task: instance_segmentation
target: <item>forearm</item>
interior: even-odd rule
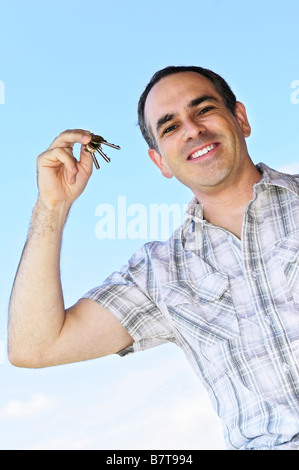
[[[59,335],[65,319],[65,310],[60,277],[60,254],[63,229],[67,216],[69,208],[65,206],[61,206],[49,210],[39,199],[33,211],[32,222],[16,276],[11,296],[9,312],[9,354],[11,362],[21,366],[34,366],[39,363],[44,351],[51,347]]]

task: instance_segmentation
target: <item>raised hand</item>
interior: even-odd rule
[[[93,163],[92,157],[89,152],[83,147],[91,141],[91,132],[78,129],[64,131],[56,138],[47,150],[37,157],[37,163],[38,184],[39,192],[39,198],[49,209],[53,209],[60,205],[70,207],[73,202],[83,192],[92,173]],[[81,144],[81,149],[79,162],[74,156],[73,149],[75,143]]]

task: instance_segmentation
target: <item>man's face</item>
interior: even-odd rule
[[[147,98],[145,105],[145,117],[147,125],[157,144],[158,150],[150,149],[148,154],[166,177],[171,178],[173,175],[195,193],[199,191],[213,191],[233,182],[235,177],[249,157],[244,137],[250,136],[250,127],[248,123],[244,106],[238,102],[236,106],[235,117],[225,105],[222,98],[207,78],[195,72],[181,72],[163,78],[153,86]]]

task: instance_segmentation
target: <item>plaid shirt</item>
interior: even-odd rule
[[[145,244],[120,271],[111,275],[102,285],[84,296],[95,300],[111,311],[134,339],[133,345],[118,354],[122,355],[155,346],[170,340],[182,348],[195,371],[208,391],[213,405],[223,423],[225,440],[228,449],[299,449],[299,282],[299,176],[285,175],[259,163],[258,167],[263,177],[254,187],[254,197],[245,208],[241,240],[223,228],[214,226],[203,219],[202,208],[195,198],[189,204],[185,221],[167,242],[153,242]]]

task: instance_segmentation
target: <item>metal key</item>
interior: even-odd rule
[[[105,161],[109,163],[111,160],[103,151],[101,147],[102,143],[103,144],[108,146],[119,150],[120,146],[107,142],[102,136],[91,134],[92,135],[92,139],[86,146],[85,144],[85,149],[91,153],[93,160],[96,169],[100,169],[100,165],[95,155],[97,151],[102,157],[103,157]]]

